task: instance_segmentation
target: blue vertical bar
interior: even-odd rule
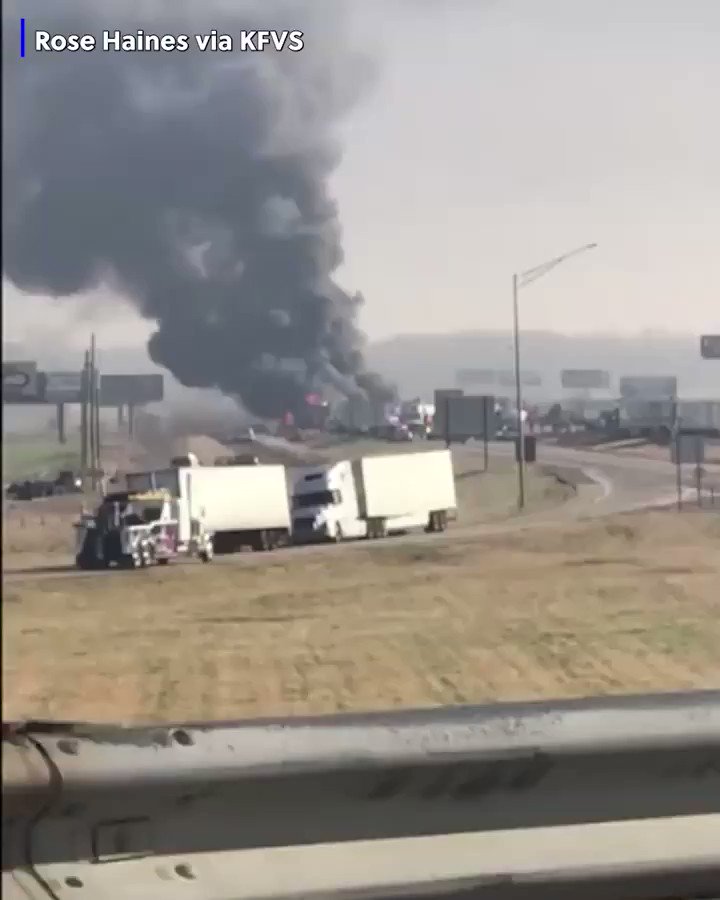
[[[23,58],[25,57],[25,26],[26,22],[25,18],[20,18],[20,57]]]

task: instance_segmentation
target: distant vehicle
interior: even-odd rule
[[[171,461],[171,466],[175,468],[190,467],[200,466],[199,460],[196,454],[192,452],[188,452],[187,454],[173,457]]]
[[[248,465],[259,465],[260,461],[259,457],[245,454],[239,454],[241,455],[216,457],[214,465],[219,466]]]
[[[54,485],[52,481],[30,480],[25,480],[11,483],[6,490],[6,495],[8,499],[20,501],[28,501],[39,498],[53,496],[54,492]]]
[[[71,493],[80,493],[82,489],[82,480],[80,476],[70,470],[61,470],[54,480],[45,479],[29,479],[11,483],[6,490],[6,495],[10,500],[25,501]]]
[[[318,541],[341,541],[346,538],[378,538],[420,527],[430,532],[443,531],[457,506],[451,455],[446,449],[427,453],[408,453],[364,458],[352,461],[347,460],[328,465],[301,467],[293,471],[293,542],[308,543]]]
[[[81,476],[77,473],[71,470],[61,470],[55,480],[55,493],[78,493],[82,491],[83,482]]]

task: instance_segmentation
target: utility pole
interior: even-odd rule
[[[524,423],[522,404],[522,390],[520,360],[520,343],[518,297],[518,274],[513,274],[513,335],[517,418],[516,422],[518,446],[517,456],[518,492],[518,509],[525,509],[525,456]]]
[[[93,332],[91,339],[89,357],[88,410],[90,473],[91,484],[93,491],[96,489],[96,466],[97,457],[95,407],[95,336]]]
[[[95,441],[96,459],[95,465],[96,479],[101,479],[100,473],[101,469],[102,449],[100,423],[100,374],[97,365],[94,365],[94,392],[93,396]]]
[[[520,289],[540,278],[559,265],[574,256],[595,248],[597,244],[593,243],[584,245],[519,274],[513,275],[513,326],[516,400],[517,412],[517,428],[519,445],[517,454],[518,468],[518,507],[522,510],[525,506],[525,457],[524,422],[522,404],[522,382],[520,366],[520,336],[518,294]]]
[[[81,398],[81,469],[84,486],[87,486],[87,481],[90,467],[89,450],[89,432],[88,428],[89,420],[90,376],[90,360],[89,353],[87,350],[84,357]]]

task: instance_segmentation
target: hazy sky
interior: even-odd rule
[[[530,267],[575,246],[596,240],[599,248],[568,263],[522,294],[523,326],[569,331],[667,329],[697,332],[720,329],[720,0],[470,0],[463,2],[398,0],[392,3],[355,3],[358,33],[380,48],[381,72],[373,92],[345,123],[346,156],[333,182],[345,229],[346,263],[339,276],[345,286],[363,291],[367,301],[362,323],[371,336],[509,326],[511,272]],[[23,331],[22,323],[37,322],[39,307],[28,299],[18,303],[6,292],[5,320],[11,339]]]

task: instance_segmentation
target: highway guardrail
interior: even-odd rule
[[[720,691],[710,691],[341,716],[134,728],[60,723],[23,723],[3,727],[3,878],[16,897],[174,898],[443,896],[512,897],[625,897],[706,897],[720,883]]]

